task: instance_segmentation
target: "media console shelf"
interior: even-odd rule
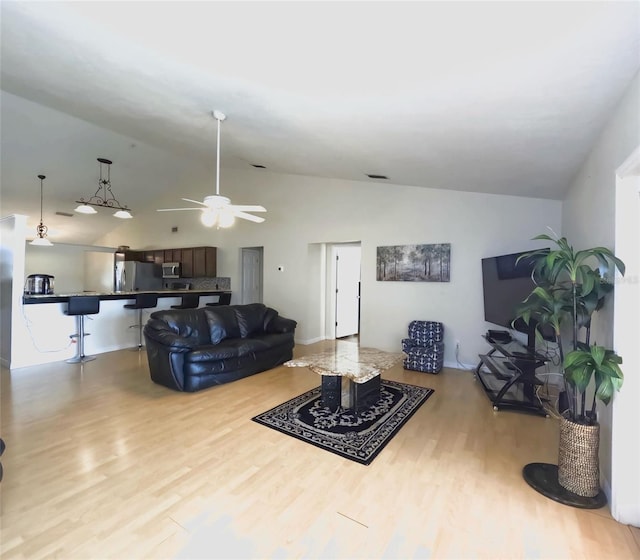
[[[535,375],[536,369],[548,361],[546,357],[530,350],[518,341],[513,339],[496,339],[486,335],[482,335],[492,348],[488,353],[480,356],[480,361],[476,369],[475,374],[493,405],[494,410],[514,410],[528,412],[547,417],[548,415],[536,393],[536,387],[544,384]]]

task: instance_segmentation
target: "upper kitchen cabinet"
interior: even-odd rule
[[[144,261],[144,256],[143,252],[130,250],[124,250],[124,260],[127,261]]]
[[[217,277],[217,247],[196,247],[192,248],[164,249],[143,251],[137,252],[140,256],[139,260],[159,264],[176,262],[181,264],[181,277],[187,278],[210,277]]]
[[[164,260],[164,250],[152,250],[148,251],[144,251],[144,262],[151,262],[157,264],[163,264]]]
[[[193,277],[217,277],[217,251],[216,247],[197,247],[193,249]],[[182,275],[186,277],[184,267]]]
[[[193,266],[194,260],[194,248],[184,248],[180,250],[181,252],[179,261],[181,264],[181,276],[186,278],[190,278],[194,277],[194,270]]]
[[[182,249],[166,249],[163,251],[164,259],[164,263],[178,262],[182,262]]]

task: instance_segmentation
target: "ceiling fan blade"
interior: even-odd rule
[[[262,206],[256,205],[231,205],[234,210],[241,211],[260,212],[264,212],[268,211]]]
[[[250,214],[240,211],[236,211],[234,208],[234,212],[233,212],[236,217],[240,218],[257,223],[262,223],[265,219],[262,217],[254,216]]]
[[[190,199],[186,198],[182,198],[180,199],[189,202],[195,203],[206,207],[207,205],[204,203],[203,202]]]
[[[158,212],[171,211],[191,210],[196,210],[201,211],[204,209],[200,208],[169,208],[167,209],[157,209]]]

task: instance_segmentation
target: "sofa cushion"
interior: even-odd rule
[[[188,310],[162,310],[151,313],[149,322],[148,323],[149,329],[161,331],[167,329],[185,340],[187,343],[195,346],[209,343],[210,339],[210,330],[202,309],[190,309]]]
[[[255,303],[238,306],[232,306],[236,314],[241,337],[245,338],[255,334],[260,334],[265,332],[265,317],[267,309],[265,305],[260,303]]]
[[[185,362],[192,363],[210,361],[222,360],[231,358],[242,357],[249,354],[263,351],[269,348],[269,345],[259,339],[228,339],[214,345],[204,345],[190,352],[185,355]]]
[[[209,342],[213,344],[217,344],[226,339],[233,339],[240,338],[241,334],[236,314],[232,306],[220,306],[218,307],[208,307],[203,309],[204,314],[208,325],[209,337]]]

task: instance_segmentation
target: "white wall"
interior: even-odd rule
[[[14,278],[22,278],[24,269],[24,252],[23,247],[26,229],[26,223],[27,217],[22,215],[13,215],[0,219],[0,355],[0,361],[4,367],[10,367],[12,356],[12,349],[13,345],[19,337],[15,324],[17,320],[13,313],[13,309],[20,304],[23,288],[22,284],[18,283]]]
[[[640,327],[638,323],[640,316],[640,171],[637,175],[619,179],[616,191],[616,253],[626,264],[626,276],[616,282],[614,329],[616,350],[623,358],[623,372],[625,376],[623,388],[613,401],[612,412],[611,463],[612,467],[611,486],[612,500],[611,507],[613,516],[620,521],[640,527],[640,409],[637,404],[640,400],[640,350],[637,345],[640,338]],[[635,160],[640,168],[640,145]],[[629,434],[635,434],[635,442],[628,440]]]
[[[563,204],[562,218],[563,233],[578,249],[597,246],[603,246],[615,249],[615,215],[616,171],[640,143],[640,75],[637,75],[622,99],[574,181]],[[605,489],[613,502],[626,491],[620,488],[615,491],[618,496],[611,496],[612,478],[616,473],[616,468],[612,467],[612,408],[599,405],[599,419],[601,426],[600,457]],[[606,346],[614,345],[613,316],[614,306],[610,303],[594,317],[592,340]],[[637,434],[640,426],[618,426],[616,430],[616,437],[621,437],[628,446],[638,446]],[[638,371],[629,371],[626,375],[638,375]]]
[[[136,249],[204,244],[218,246],[218,274],[231,277],[232,290],[240,289],[241,247],[264,246],[264,302],[298,321],[297,341],[302,343],[324,337],[321,318],[324,313],[323,283],[318,277],[323,269],[318,260],[324,251],[318,249],[322,244],[361,241],[362,251],[361,344],[397,352],[411,319],[441,320],[445,325],[446,363],[455,364],[454,340],[461,340],[461,361],[474,366],[478,354],[487,350],[480,336],[489,326],[483,319],[481,261],[483,257],[529,249],[540,246],[529,239],[551,227],[560,232],[561,203],[557,201],[441,190],[379,183],[334,180],[256,171],[222,170],[220,191],[238,204],[263,204],[268,210],[264,224],[253,224],[241,220],[229,230],[206,229],[188,212],[165,213],[161,222],[153,210],[123,225],[100,241],[104,245],[115,246],[125,243]],[[376,247],[384,245],[451,242],[451,281],[447,283],[376,282]],[[169,198],[153,201],[156,208],[179,206],[180,195],[200,199],[210,188],[193,186]],[[179,226],[179,234],[171,234],[171,226]],[[284,266],[284,272],[276,271],[279,264]]]
[[[50,247],[33,246],[26,242],[25,251],[25,278],[31,274],[49,274],[54,276],[54,291],[61,294],[82,292],[85,288],[85,265],[87,258],[86,253],[105,252],[115,253],[114,248],[56,243]]]

